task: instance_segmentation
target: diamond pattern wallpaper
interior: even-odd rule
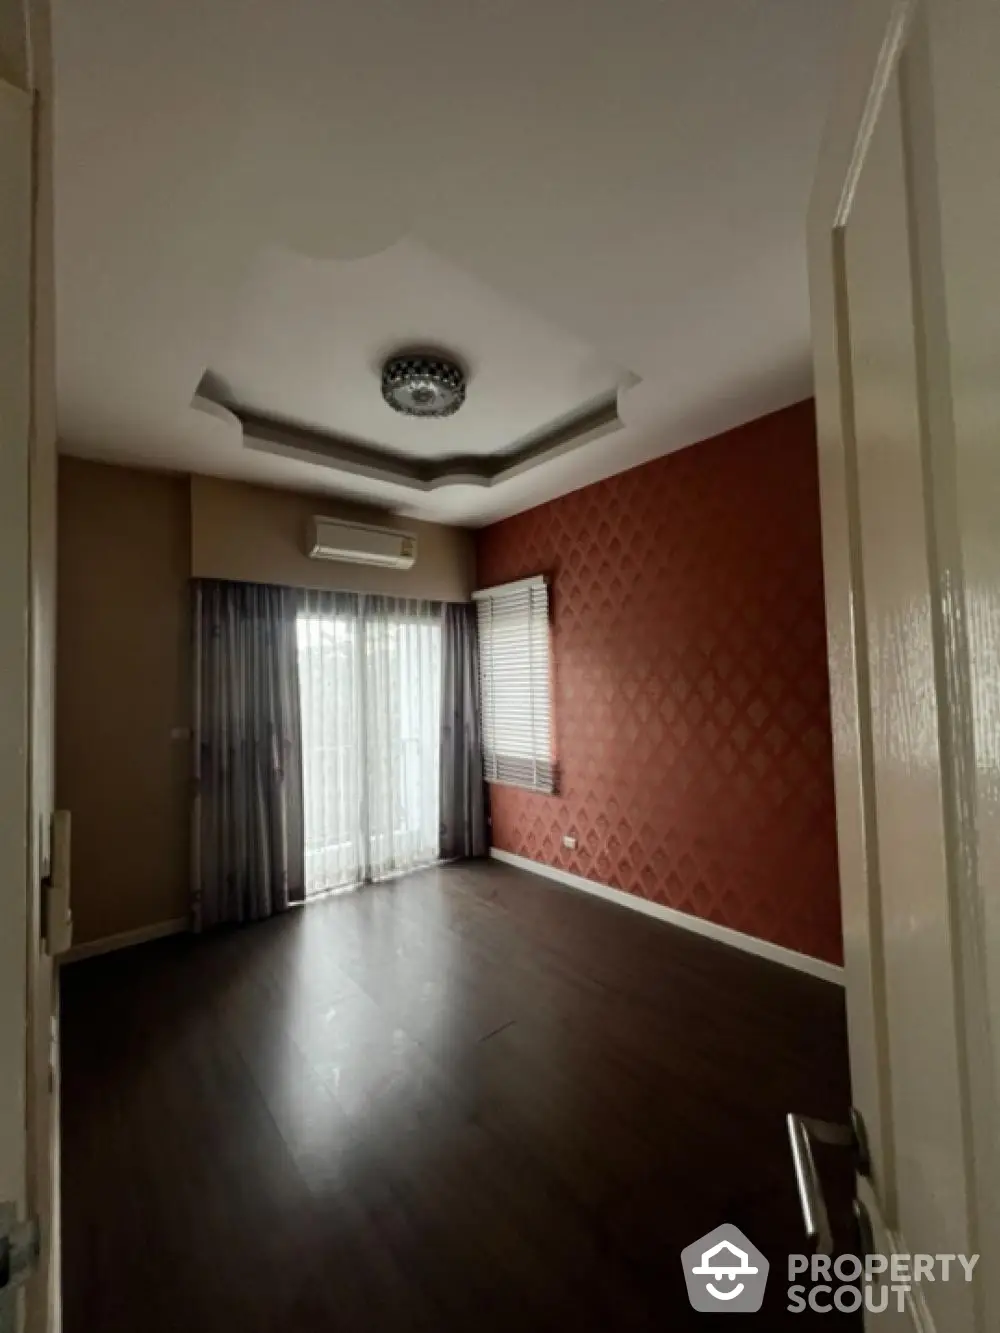
[[[842,961],[815,433],[812,403],[808,401],[490,526],[477,534],[478,584],[486,587],[545,571],[552,577],[554,745],[561,780],[555,797],[491,786],[493,845],[831,962]],[[579,840],[575,852],[561,846],[565,833]]]

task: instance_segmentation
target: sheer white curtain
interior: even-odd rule
[[[361,682],[359,600],[350,594],[307,593],[303,597],[297,618],[299,678],[303,742],[303,786],[306,894],[353,884],[363,877]]]
[[[376,879],[437,859],[440,850],[439,774],[441,718],[441,607],[433,604],[384,598],[365,598],[363,608],[365,662],[363,690],[367,788],[368,878]]]
[[[298,619],[299,666],[302,712],[307,895],[382,877],[437,860],[439,853],[439,776],[441,708],[441,606],[429,602],[343,594],[305,593]]]

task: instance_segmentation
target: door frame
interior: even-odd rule
[[[909,1250],[898,1229],[886,1003],[881,961],[883,935],[863,558],[859,509],[858,460],[851,381],[841,373],[842,351],[850,340],[844,276],[844,230],[864,157],[888,83],[898,71],[903,112],[907,192],[916,222],[911,243],[923,461],[932,604],[931,613],[947,867],[954,944],[960,1075],[967,1101],[966,1168],[972,1195],[968,1230],[984,1260],[978,1316],[983,1328],[1000,1324],[1000,1279],[995,1261],[1000,1233],[991,1186],[997,1182],[996,1111],[997,1034],[989,1026],[991,972],[999,963],[984,947],[988,919],[985,888],[978,867],[976,749],[960,507],[957,499],[959,461],[953,408],[949,314],[942,244],[938,153],[950,150],[937,136],[935,44],[956,0],[865,0],[854,5],[846,36],[840,80],[828,120],[809,210],[809,267],[834,760],[851,1073],[856,1102],[880,1109],[868,1129],[875,1169],[872,1182],[859,1181],[859,1195],[883,1227],[887,1249]],[[917,1286],[910,1315],[917,1328],[934,1328]],[[935,374],[926,373],[931,351]]]
[[[31,183],[32,99],[28,93],[0,78],[0,117],[6,182],[12,186],[0,224],[0,374],[4,375],[0,449],[0,765],[0,1075],[5,1089],[0,1108],[0,1202],[12,1201],[23,1208],[26,1197],[27,1052],[25,1038],[26,1022],[29,854],[27,837],[29,676],[28,593],[30,528],[29,520]]]
[[[19,313],[0,328],[6,354],[1,369],[17,364],[12,400],[19,406],[3,423],[12,432],[0,457],[2,475],[0,543],[8,558],[0,563],[2,618],[9,631],[0,637],[0,710],[5,747],[0,756],[0,784],[6,796],[0,811],[0,949],[8,966],[0,966],[0,1037],[17,1032],[17,1089],[0,1110],[6,1119],[0,1133],[14,1140],[0,1197],[15,1201],[19,1211],[40,1221],[41,1251],[36,1271],[25,1285],[21,1305],[26,1333],[46,1333],[60,1326],[58,1091],[56,972],[43,938],[42,882],[49,871],[51,815],[54,803],[54,708],[56,453],[52,175],[52,80],[49,0],[0,0],[0,73],[7,107],[18,106],[25,182],[13,206],[5,199],[5,224],[16,219],[17,244],[7,249],[6,280],[20,288],[10,307]]]

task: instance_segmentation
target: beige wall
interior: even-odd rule
[[[442,601],[467,601],[474,586],[474,540],[471,531],[401,518],[312,495],[305,495],[195,475],[191,480],[192,572],[194,576],[295,586],[372,592]],[[417,534],[419,555],[412,571],[398,571],[312,560],[304,554],[308,521],[315,514],[397,528]]]
[[[189,479],[63,458],[59,466],[58,654],[57,659],[57,800],[73,817],[73,909],[77,944],[187,915],[189,872],[189,745],[185,736],[171,739],[173,729],[190,727],[189,592]]]
[[[59,554],[56,755],[57,803],[72,812],[74,940],[82,943],[184,917],[188,910],[189,860],[190,576],[382,592],[438,600],[466,600],[473,585],[473,534],[462,530],[401,520],[292,493],[200,477],[176,476],[62,457],[59,466]],[[418,562],[412,571],[398,572],[311,561],[302,553],[307,520],[315,512],[408,529],[418,534]]]

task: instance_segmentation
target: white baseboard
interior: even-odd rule
[[[59,956],[58,961],[62,965],[90,958],[176,934],[183,933],[190,929],[190,919],[183,917],[120,933],[97,940],[74,945],[67,951]]]
[[[685,929],[839,985],[844,985],[843,968],[767,941],[580,876],[497,848],[490,848],[490,857],[532,873],[642,913],[659,920]]]

